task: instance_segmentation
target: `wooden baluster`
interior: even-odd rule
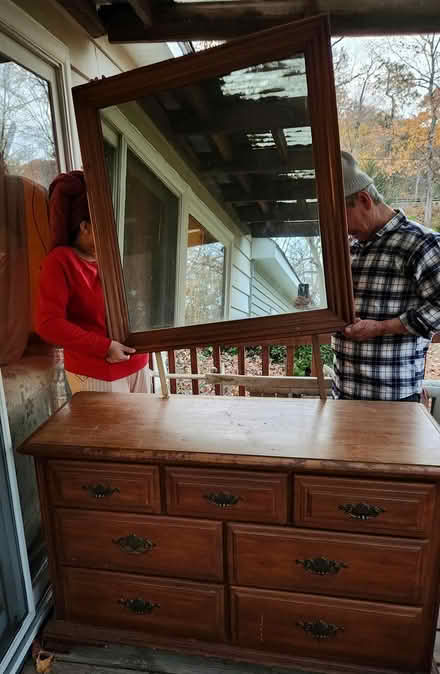
[[[170,374],[176,374],[176,366],[175,351],[171,349],[172,350],[168,350],[168,370]],[[177,394],[177,383],[175,379],[170,378],[169,382],[170,386],[170,390],[171,394]]]
[[[198,374],[198,362],[197,347],[190,347],[191,365],[191,374]],[[199,395],[199,383],[197,379],[192,379],[192,395]]]
[[[153,370],[154,372],[155,368],[154,356],[153,352],[149,352],[149,357],[148,366],[152,372]],[[155,377],[151,375],[151,388],[150,393],[155,393]]]
[[[320,394],[320,398],[324,400],[327,398],[323,373],[323,368],[321,356],[320,351],[320,339],[319,335],[312,335],[312,374],[314,368],[318,379],[318,386]]]
[[[294,376],[294,362],[295,348],[292,344],[287,347],[286,369],[286,376]]]
[[[221,354],[219,345],[213,345],[213,363],[216,370],[219,375],[221,372]],[[215,395],[223,395],[223,388],[221,384],[215,384]]]
[[[246,375],[245,368],[245,346],[241,345],[238,350],[238,374],[242,375]],[[245,386],[239,386],[239,396],[245,396],[246,392]]]
[[[269,348],[271,348],[267,345],[262,346],[262,374],[266,376],[270,375],[269,374]],[[272,397],[272,393],[263,393],[262,396],[265,397]]]

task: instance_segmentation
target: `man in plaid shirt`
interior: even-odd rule
[[[433,334],[440,331],[440,235],[408,219],[402,211],[393,209],[385,204],[369,176],[361,171],[353,157],[348,152],[342,152],[342,159],[348,228],[351,238],[352,274],[356,316],[355,322],[333,336],[334,366],[333,397],[351,399],[420,401],[426,352]]]

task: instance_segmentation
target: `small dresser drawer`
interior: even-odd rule
[[[229,577],[232,584],[238,585],[306,592],[409,604],[423,604],[423,582],[429,560],[427,541],[317,531],[241,524],[229,524],[228,532]]]
[[[324,529],[348,530],[358,532],[386,533],[405,536],[424,537],[429,535],[432,525],[435,497],[435,485],[418,483],[389,481],[376,481],[327,477],[296,475],[294,485],[294,521],[297,526],[314,527]]]
[[[52,502],[57,505],[76,506],[100,509],[135,511],[157,513],[161,512],[159,476],[159,471],[158,467],[139,465],[128,466],[111,463],[94,463],[67,461],[50,461],[48,465],[49,488]]]
[[[157,575],[215,581],[223,581],[223,539],[221,522],[133,514],[109,513],[74,509],[58,509],[54,510],[58,552],[61,564]]]
[[[88,625],[105,626],[144,632],[150,634],[162,634],[209,640],[225,640],[224,602],[224,588],[220,585],[201,584],[184,581],[165,580],[112,572],[96,571],[74,568],[64,568],[63,575],[66,619]]]
[[[232,629],[233,640],[240,646],[259,649],[276,653],[290,653],[296,656],[307,656],[315,658],[377,666],[381,668],[392,667],[413,671],[425,671],[423,665],[423,624],[421,608],[356,601],[310,595],[240,588],[232,587],[231,591]]]
[[[264,473],[243,471],[182,468],[166,468],[167,496],[167,510],[169,514],[178,515],[205,516],[214,519],[282,523],[287,522],[287,475],[276,473]]]

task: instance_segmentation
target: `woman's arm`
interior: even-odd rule
[[[40,277],[40,284],[37,317],[37,330],[39,334],[45,341],[82,354],[103,358],[107,357],[112,340],[107,337],[85,330],[67,319],[66,314],[69,297],[69,288],[66,276],[61,263],[56,257],[50,256],[44,261]]]

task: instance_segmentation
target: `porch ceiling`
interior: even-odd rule
[[[332,34],[337,35],[362,35],[435,32],[440,31],[440,16],[438,0],[356,0],[257,0],[197,1],[151,0],[57,0],[94,38],[107,34],[110,42],[122,43],[206,40],[225,40],[321,12],[329,12],[331,19]]]

